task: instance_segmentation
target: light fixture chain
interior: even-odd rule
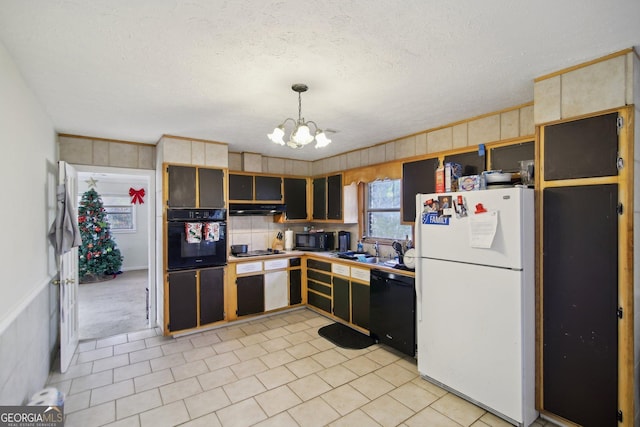
[[[301,94],[302,93],[298,92],[299,100],[299,118],[298,123],[300,123],[302,122],[301,115]]]

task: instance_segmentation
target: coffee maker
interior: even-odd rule
[[[339,231],[338,234],[338,248],[339,252],[346,252],[350,250],[350,232],[346,231]]]

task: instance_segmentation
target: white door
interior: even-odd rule
[[[78,248],[76,247],[61,255],[59,260],[60,284],[60,346],[61,372],[63,373],[67,371],[78,344],[78,307],[77,303],[78,287]],[[66,190],[72,204],[71,208],[74,219],[77,218],[77,211],[76,207],[77,195],[77,173],[75,169],[63,161],[59,161],[59,184],[66,183]]]

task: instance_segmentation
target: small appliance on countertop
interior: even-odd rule
[[[278,231],[272,243],[272,249],[280,251],[284,249],[284,235],[285,234],[280,231]]]
[[[235,256],[240,258],[249,257],[263,256],[274,255],[284,253],[283,251],[275,249],[265,249],[263,250],[257,250],[249,251],[242,253],[235,254]]]
[[[339,231],[338,234],[338,251],[341,252],[346,252],[351,250],[350,245],[350,237],[351,233],[347,231]]]
[[[285,244],[285,250],[292,250],[294,246],[294,232],[289,229],[285,231],[285,240],[284,238]]]
[[[231,254],[234,256],[238,256],[239,254],[246,253],[248,250],[248,245],[246,244],[234,244],[236,245],[231,245],[230,250],[231,248]]]
[[[237,244],[235,245],[231,245],[231,254],[236,257],[242,258],[246,257],[250,257],[270,255],[280,254],[284,252],[276,249],[265,249],[248,251],[248,245],[244,244]]]
[[[335,249],[335,238],[333,232],[308,232],[306,233],[296,233],[295,238],[295,249],[305,251],[331,251]]]

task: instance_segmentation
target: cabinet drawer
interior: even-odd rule
[[[264,271],[269,270],[284,269],[288,267],[288,259],[273,259],[275,260],[270,260],[264,261]]]
[[[328,284],[332,283],[331,282],[331,276],[328,274],[326,274],[311,270],[310,269],[307,273],[307,278]]]
[[[341,275],[347,277],[351,276],[350,275],[350,267],[346,265],[340,264],[332,263],[332,273]]]
[[[327,285],[317,282],[310,280],[308,282],[308,288],[324,294],[328,296],[331,296],[331,287]]]
[[[308,268],[330,272],[331,270],[331,263],[321,262],[323,261],[318,261],[314,259],[309,259],[308,258],[307,263]]]
[[[308,292],[308,303],[326,312],[331,313],[331,300],[322,296],[312,292]]]
[[[355,267],[351,267],[351,276],[352,278],[362,282],[369,283],[370,281],[370,270],[368,269],[359,268]]]
[[[299,258],[293,258],[289,260],[290,264],[290,267],[297,267],[301,266],[301,259]]]
[[[236,274],[243,274],[262,271],[262,262],[260,261],[256,261],[258,262],[240,263],[236,264]]]

